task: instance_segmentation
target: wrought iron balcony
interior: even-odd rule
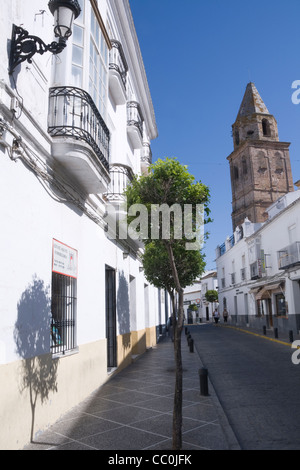
[[[128,184],[132,181],[133,177],[132,171],[129,167],[122,165],[111,165],[110,170],[110,174],[111,182],[108,191],[105,195],[105,198],[110,201],[125,201],[124,192]]]
[[[279,251],[277,255],[278,255],[278,265],[279,269],[283,269],[300,264],[300,242],[297,241]]]
[[[110,51],[109,61],[110,79],[110,87],[117,102],[124,103],[126,99],[126,93],[127,77],[128,67],[123,50],[121,43],[119,41],[112,39],[111,41],[112,47]]]
[[[48,132],[54,139],[54,156],[60,160],[69,170],[73,169],[77,176],[79,176],[84,184],[90,192],[101,192],[109,180],[109,154],[110,132],[92,99],[88,93],[81,89],[67,86],[50,88],[49,100]]]
[[[141,160],[144,164],[145,163],[149,165],[152,164],[152,153],[150,143],[146,142],[144,142],[143,145],[143,154],[141,158]]]
[[[151,147],[149,142],[144,142],[143,145],[143,151],[141,157],[141,167],[142,173],[147,174],[149,167],[152,163],[152,154]]]
[[[224,242],[223,245],[222,243],[219,247],[220,251],[220,256],[224,255],[226,252],[226,247]]]
[[[141,111],[139,103],[135,101],[129,101],[127,104],[127,129],[132,141],[134,148],[141,148],[143,144],[143,123],[144,119]]]

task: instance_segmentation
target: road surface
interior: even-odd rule
[[[230,424],[242,449],[247,450],[300,450],[300,365],[293,364],[291,346],[285,345],[222,325],[207,324],[198,326],[188,326],[194,342],[194,346],[199,354],[204,366],[208,369],[208,374]]]

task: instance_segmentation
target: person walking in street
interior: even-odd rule
[[[228,311],[226,307],[225,307],[223,311],[223,315],[224,323],[227,323],[228,315]]]
[[[219,319],[219,314],[218,309],[217,307],[214,311],[213,316],[214,316],[215,324],[217,324]]]

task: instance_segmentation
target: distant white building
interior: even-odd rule
[[[1,418],[0,449],[20,449],[37,433],[44,429],[107,380],[111,374],[131,363],[132,357],[155,345],[165,320],[165,297],[144,278],[140,259],[141,245],[130,239],[115,239],[113,214],[119,215],[125,187],[134,175],[144,172],[151,162],[151,141],[157,137],[155,116],[142,57],[128,0],[74,0],[67,2],[76,13],[71,35],[62,52],[54,55],[55,41],[65,42],[54,37],[53,25],[55,20],[48,7],[48,0],[2,0],[0,23],[2,39],[0,47],[0,213],[1,217],[0,330],[0,412]],[[64,23],[55,30],[61,34],[66,30]],[[51,0],[50,8],[58,3]]]
[[[188,323],[196,323],[211,320],[213,311],[217,304],[217,303],[208,303],[205,297],[205,293],[209,290],[218,290],[217,272],[213,270],[204,273],[202,277],[198,280],[196,280],[194,284],[184,289],[184,309],[186,321]],[[197,305],[197,310],[193,310],[189,309],[190,305]]]
[[[218,276],[220,312],[226,307],[229,312],[229,322],[239,325],[258,327],[276,328],[280,331],[291,331],[298,333],[300,326],[300,190],[283,195],[267,209],[268,221],[258,224],[252,224],[247,218],[239,229],[216,250],[216,260]]]

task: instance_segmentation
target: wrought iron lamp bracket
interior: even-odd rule
[[[18,65],[27,60],[30,63],[32,63],[32,58],[35,53],[43,54],[48,51],[54,54],[60,54],[66,46],[66,39],[60,38],[58,42],[53,42],[47,46],[39,37],[33,35],[29,35],[28,31],[25,30],[19,26],[13,25],[10,57],[9,66],[9,74],[11,74]]]

